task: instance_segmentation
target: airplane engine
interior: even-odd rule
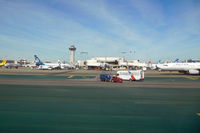
[[[199,70],[189,70],[189,72],[188,70],[189,74],[200,74]]]
[[[186,74],[187,71],[177,71],[180,73]]]

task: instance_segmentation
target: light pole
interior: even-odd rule
[[[81,55],[85,55],[85,59],[84,59],[85,61],[88,54],[88,52],[84,51],[86,52],[80,52]]]
[[[124,55],[128,52],[121,52],[123,55],[124,60],[125,58],[125,56]]]

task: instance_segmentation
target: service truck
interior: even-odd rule
[[[111,76],[108,74],[100,74],[100,80],[105,82],[109,82],[111,80]]]
[[[117,76],[122,79],[125,80],[134,81],[143,80],[144,78],[144,71],[142,70],[128,70],[124,71],[117,71]]]

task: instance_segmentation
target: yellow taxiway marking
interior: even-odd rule
[[[71,75],[67,78],[72,78],[74,76],[72,75]]]
[[[198,80],[200,78],[198,77],[183,77],[185,78],[193,80]]]
[[[195,113],[199,116],[200,116],[200,113]]]

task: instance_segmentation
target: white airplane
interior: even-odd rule
[[[188,62],[190,63],[186,62],[185,63],[179,62],[172,62],[174,63],[169,63],[157,64],[156,67],[158,70],[163,71],[177,71],[181,73],[188,74],[200,74],[200,63]]]
[[[59,64],[61,69],[70,68],[70,69],[75,68],[75,66],[68,63],[63,63],[60,61],[58,61]]]
[[[63,62],[58,61],[58,63],[45,63],[41,62],[39,58],[38,59],[37,55],[34,55],[35,59],[36,67],[37,65],[39,69],[45,70],[60,69],[70,68],[74,68],[74,66],[66,63],[61,63]]]
[[[16,63],[18,64],[12,63],[7,63],[4,65],[7,69],[8,68],[12,69],[10,68],[16,68],[17,69],[23,65]]]

